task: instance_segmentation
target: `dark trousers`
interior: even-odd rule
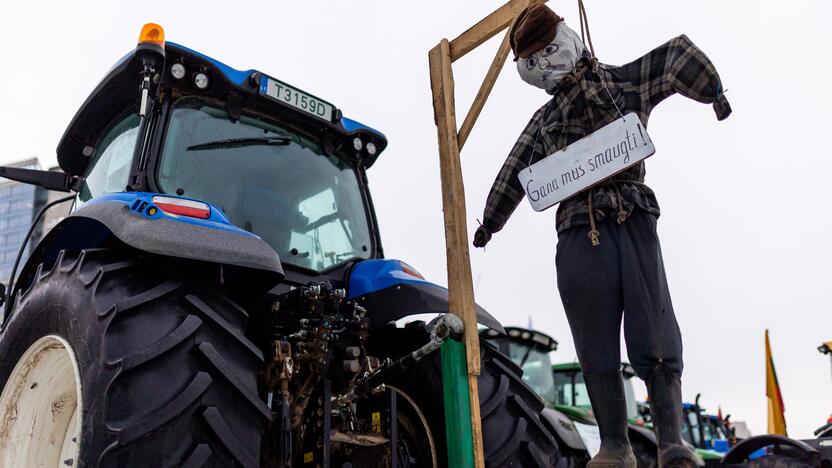
[[[667,284],[660,246],[656,231],[657,217],[637,208],[624,223],[618,225],[613,216],[608,216],[596,225],[600,233],[600,245],[593,247],[587,235],[588,225],[571,228],[559,234],[556,258],[558,287],[583,372],[589,374],[613,371],[620,367],[620,333],[622,316],[628,357],[638,376],[645,380],[661,362],[671,372],[681,377],[683,367],[681,334],[674,314]]]

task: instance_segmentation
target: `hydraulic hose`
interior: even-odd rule
[[[43,206],[39,211],[24,238],[24,242],[19,250],[14,264],[9,277],[9,283],[6,290],[4,314],[2,318],[3,322],[0,327],[6,323],[6,318],[11,311],[13,306],[12,299],[12,293],[14,289],[15,277],[25,246],[28,244],[32,234],[45,212],[50,208],[58,204],[74,199],[76,195],[75,194],[52,201]]]

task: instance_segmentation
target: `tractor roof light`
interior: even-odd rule
[[[183,63],[177,62],[172,65],[170,70],[171,74],[174,78],[178,80],[183,78],[186,74],[186,69]]]
[[[140,59],[145,80],[151,76],[149,72],[160,69],[165,60],[165,40],[163,28],[157,24],[153,23],[148,23],[143,26],[139,36],[139,41],[136,47],[136,55]]]
[[[198,89],[203,90],[207,89],[210,83],[208,76],[204,72],[199,72],[194,75],[193,81],[194,79],[194,84]]]
[[[187,199],[172,197],[158,196],[154,196],[151,201],[160,209],[167,214],[191,217],[201,219],[208,219],[210,216],[210,207],[205,203]]]
[[[164,30],[160,25],[153,23],[148,23],[143,26],[139,36],[139,44],[153,44],[158,46],[164,48],[165,42]]]

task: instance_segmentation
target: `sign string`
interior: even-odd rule
[[[593,63],[593,70],[599,78],[608,96],[612,102],[621,118],[625,118],[617,103],[613,97],[607,85],[603,75],[598,69],[598,63],[591,37],[588,21],[588,18],[583,0],[578,0],[579,18],[581,29],[581,41],[588,45]]]

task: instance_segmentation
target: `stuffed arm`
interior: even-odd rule
[[[721,81],[714,65],[702,51],[684,34],[673,39],[636,60],[611,71],[617,81],[630,84],[641,98],[644,115],[648,117],[653,107],[666,98],[676,93],[702,103],[712,104],[718,120],[726,119],[731,114],[731,107],[724,95]]]
[[[524,191],[518,178],[519,171],[528,166],[535,149],[535,147],[542,148],[542,142],[536,141],[544,112],[542,107],[534,115],[521,134],[504,163],[489,193],[483,215],[482,226],[478,229],[479,238],[475,244],[479,248],[490,240],[490,234],[497,232],[503,227],[524,196]],[[530,162],[536,162],[540,155]]]

